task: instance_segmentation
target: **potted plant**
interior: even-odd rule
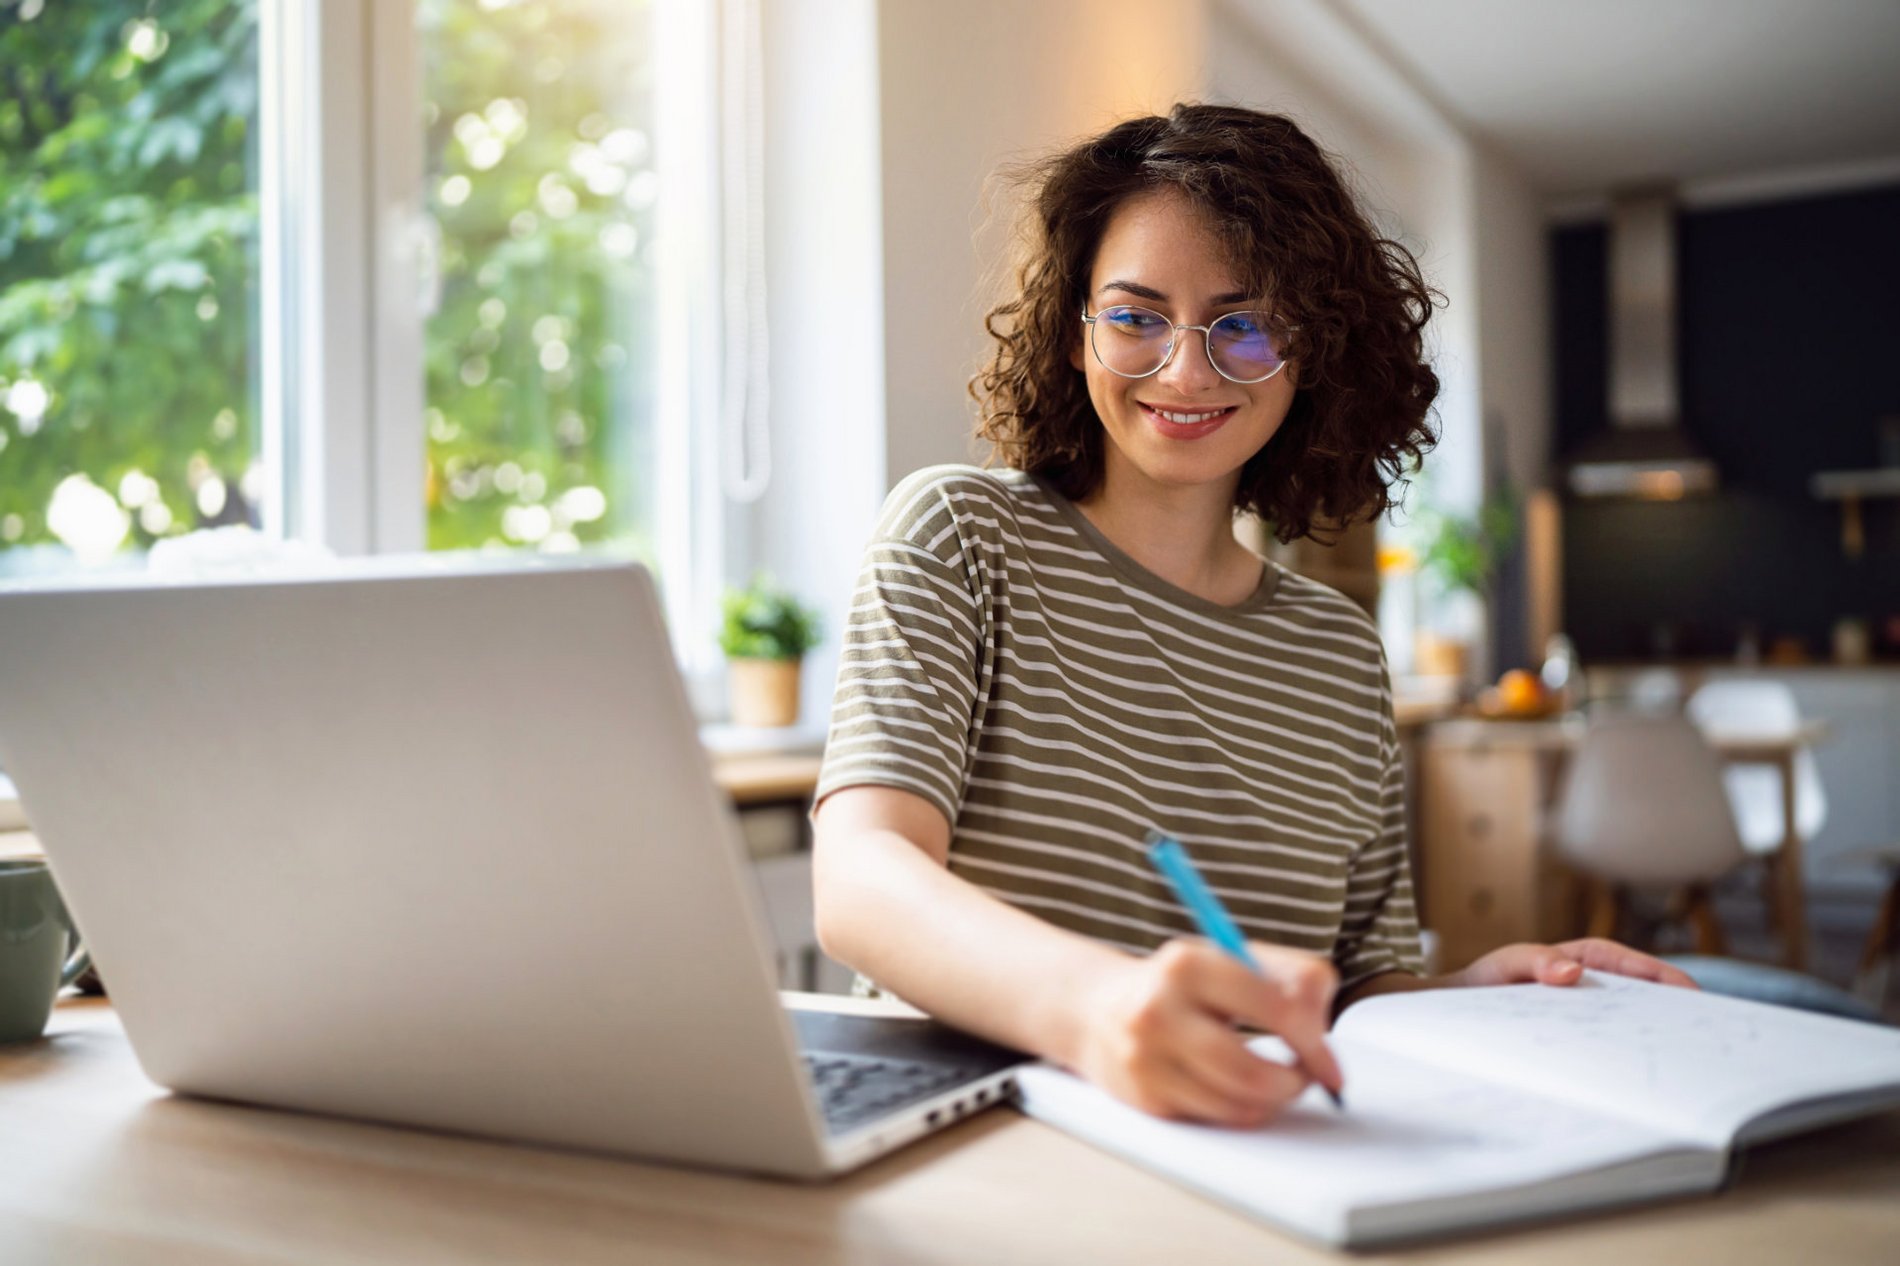
[[[1474,516],[1429,509],[1421,512],[1416,521],[1420,543],[1418,570],[1431,583],[1428,604],[1435,614],[1416,640],[1417,671],[1422,675],[1465,679],[1470,672],[1470,642],[1479,632],[1497,567],[1513,545],[1517,529],[1516,499],[1509,489],[1488,499]]]
[[[820,640],[817,614],[765,577],[756,577],[745,589],[729,588],[723,598],[719,644],[728,661],[732,719],[737,726],[780,727],[795,724],[799,712],[801,659]]]

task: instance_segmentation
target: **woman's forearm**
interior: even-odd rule
[[[1072,1063],[1083,1018],[1083,997],[1097,980],[1132,960],[1112,948],[1054,927],[987,894],[956,875],[898,832],[886,829],[856,829],[821,834],[814,859],[817,932],[826,954],[874,979],[884,989],[958,1027],[1059,1062]]]

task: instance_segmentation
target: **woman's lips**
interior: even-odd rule
[[[1142,414],[1152,426],[1167,438],[1185,440],[1197,439],[1215,432],[1235,413],[1236,405],[1213,411],[1203,409],[1189,410],[1160,409],[1145,403],[1139,403]],[[1199,420],[1181,421],[1190,418]]]

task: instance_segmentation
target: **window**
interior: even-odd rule
[[[0,572],[136,565],[145,546],[199,526],[243,523],[348,553],[422,549],[563,550],[597,546],[640,557],[658,570],[681,649],[709,663],[709,625],[733,536],[718,469],[721,322],[717,7],[620,0],[104,0],[87,4],[0,0]]]
[[[657,303],[654,242],[660,180],[654,156],[654,27],[646,5],[619,0],[505,4],[486,0],[421,0],[418,9],[423,72],[427,212],[433,227],[435,300],[426,336],[427,541],[431,549],[500,547],[563,551],[598,542],[614,542],[652,563],[658,467],[654,428]]]
[[[137,0],[75,4],[20,0],[0,9],[0,405],[0,573],[103,564],[195,526],[256,522],[273,489],[260,462],[258,128],[258,15],[249,0],[188,0],[156,6]]]

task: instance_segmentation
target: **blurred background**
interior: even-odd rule
[[[328,552],[611,550],[647,560],[662,577],[678,653],[708,720],[724,715],[718,601],[725,587],[768,573],[824,617],[788,747],[820,729],[859,546],[889,485],[921,464],[974,459],[966,382],[985,351],[980,318],[1006,280],[1014,201],[997,168],[1179,99],[1228,100],[1291,114],[1341,160],[1382,229],[1414,250],[1445,300],[1432,334],[1443,439],[1397,515],[1321,547],[1276,552],[1362,601],[1385,635],[1410,743],[1428,919],[1489,937],[1553,926],[1586,900],[1549,870],[1567,714],[1591,698],[1645,697],[1667,710],[1728,679],[1778,685],[1796,709],[1754,774],[1824,788],[1826,813],[1771,799],[1776,841],[1791,839],[1818,971],[1848,980],[1889,874],[1879,852],[1900,838],[1900,75],[1900,7],[1883,0],[1045,0],[667,0],[0,0],[0,577],[137,568],[158,542],[220,526]],[[1745,951],[1787,958],[1771,863],[1715,882],[1715,903]]]

